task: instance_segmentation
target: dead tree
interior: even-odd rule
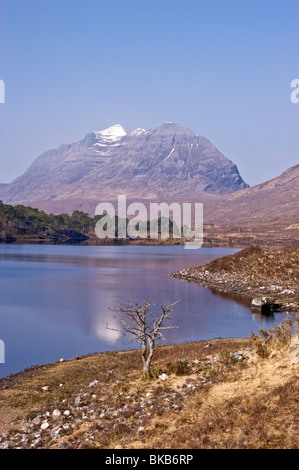
[[[170,319],[169,314],[173,310],[175,305],[178,301],[168,305],[160,305],[161,311],[160,315],[155,315],[151,313],[152,300],[148,300],[141,304],[134,300],[130,300],[126,303],[118,303],[118,307],[111,308],[110,310],[114,312],[113,317],[117,319],[120,323],[120,328],[112,328],[106,325],[107,329],[120,332],[119,340],[128,335],[133,337],[130,342],[137,342],[141,343],[141,352],[143,368],[143,378],[152,378],[151,367],[151,363],[153,358],[156,340],[159,339],[165,340],[161,330],[177,328],[176,326],[164,326],[164,322]]]

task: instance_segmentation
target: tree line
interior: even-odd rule
[[[5,204],[0,200],[0,241],[3,241],[12,239],[26,237],[59,238],[88,238],[94,235],[96,222],[104,215],[97,215],[93,217],[83,211],[75,210],[71,215],[64,213],[56,215],[52,214],[47,214],[45,211],[19,204],[14,206]],[[159,233],[167,221],[165,217],[160,217],[158,221]],[[173,222],[167,219],[169,223],[169,232],[172,233],[175,228]],[[118,224],[118,217],[116,214],[115,218],[116,234],[116,239],[118,236],[117,230]],[[146,224],[149,231],[150,222],[148,220]],[[127,225],[130,222],[126,220]]]
[[[95,225],[99,217],[92,218],[86,213],[76,210],[70,215],[65,213],[57,215],[46,213],[42,210],[28,206],[20,205],[15,206],[4,204],[0,200],[0,239],[7,239],[14,238],[21,235],[51,237],[58,237],[67,232],[72,232],[79,235],[87,235]]]

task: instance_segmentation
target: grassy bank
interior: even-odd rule
[[[299,442],[298,423],[298,365],[292,358],[289,335],[283,334],[284,340],[278,345],[268,343],[267,354],[260,354],[264,347],[262,337],[239,339],[218,339],[178,345],[157,347],[154,359],[155,378],[150,381],[142,381],[140,354],[138,350],[103,353],[33,368],[0,381],[0,448],[58,448],[62,449],[93,448],[117,449],[134,448],[180,449],[187,448],[298,448]]]

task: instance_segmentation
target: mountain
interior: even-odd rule
[[[286,217],[294,217],[299,216],[299,207],[298,203],[299,197],[299,163],[287,170],[277,177],[262,183],[254,186],[217,199],[217,204],[208,202],[205,203],[210,222],[224,222],[231,221],[246,222],[256,220],[270,221],[273,217],[279,219]]]
[[[217,243],[221,242],[245,245],[256,243],[279,244],[299,243],[299,163],[287,170],[277,177],[249,188],[244,189],[233,194],[226,195],[213,200],[204,200],[204,221],[206,223],[205,236]]]
[[[56,149],[45,152],[36,159],[23,175],[7,185],[0,187],[0,197],[5,203],[14,204],[18,203],[30,205],[57,213],[76,209],[93,210],[99,202],[116,200],[118,194],[126,194],[128,199],[137,200],[154,200],[163,201],[170,198],[174,200],[191,199],[199,200],[232,193],[248,187],[241,177],[235,164],[223,155],[209,140],[178,124],[166,123],[159,127],[151,130],[138,129],[128,132],[118,124],[101,131],[93,131],[78,142],[61,146]]]

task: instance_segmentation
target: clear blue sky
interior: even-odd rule
[[[149,128],[157,127],[166,121],[176,122],[188,127],[212,141],[220,151],[238,165],[241,175],[251,185],[270,179],[298,162],[299,146],[299,104],[293,104],[290,99],[292,79],[299,78],[298,46],[299,42],[299,0],[26,0],[0,0],[0,79],[4,80],[6,88],[6,103],[0,105],[0,182],[9,182],[21,174],[37,156],[48,149],[79,140],[92,130],[99,130],[120,122],[128,131],[138,127]]]

